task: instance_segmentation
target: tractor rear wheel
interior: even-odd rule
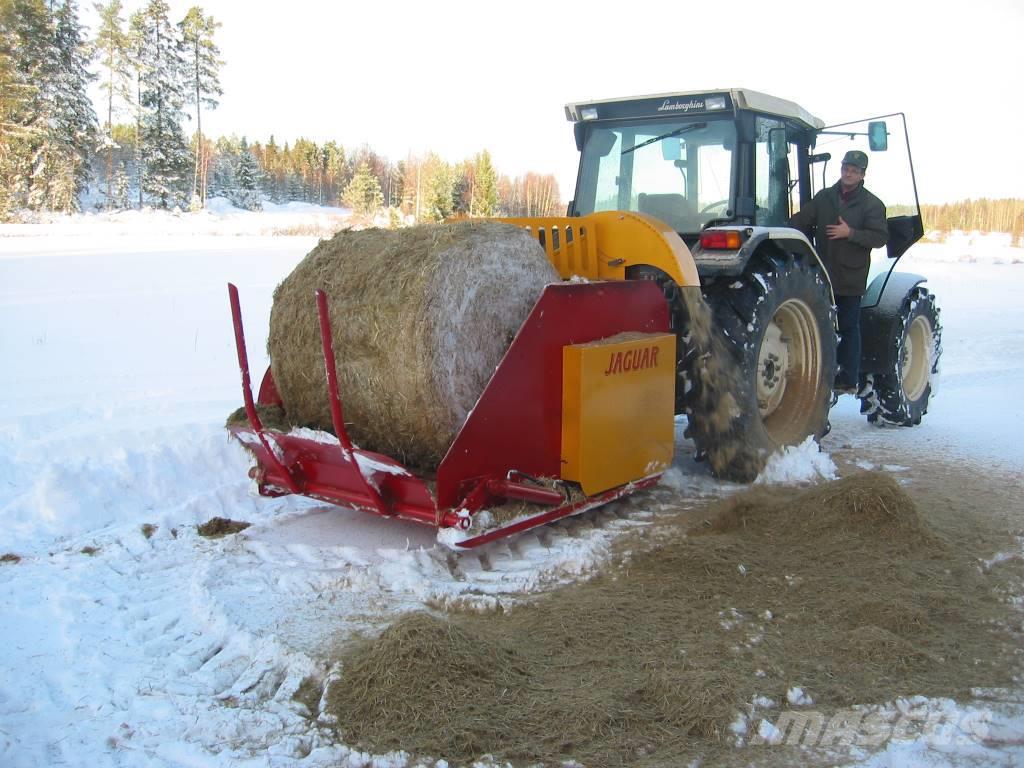
[[[811,435],[818,439],[828,432],[828,414],[836,365],[835,315],[827,282],[818,268],[784,254],[762,252],[752,258],[743,274],[737,278],[720,278],[707,287],[705,296],[712,309],[712,327],[731,363],[726,373],[734,379],[730,387],[736,406],[728,430],[709,428],[708,414],[699,409],[689,408],[690,434],[696,444],[699,457],[706,456],[716,476],[748,482],[760,472],[769,456],[783,446],[798,444]]]
[[[893,336],[895,364],[890,372],[866,374],[862,389],[861,409],[870,423],[917,426],[925,413],[938,376],[941,353],[941,328],[935,296],[919,285],[906,296],[896,320],[897,329]]]

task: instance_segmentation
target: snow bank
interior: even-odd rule
[[[944,233],[929,231],[921,242],[912,247],[908,254],[934,263],[955,263],[970,264],[974,263],[1009,264],[1019,265],[1024,264],[1024,247],[1012,245],[1012,236],[1007,233],[954,232]]]
[[[225,197],[208,199],[204,210],[196,212],[152,209],[91,212],[67,215],[53,214],[35,214],[31,223],[0,224],[0,237],[51,237],[55,236],[100,237],[136,235],[156,236],[165,235],[310,235],[327,236],[346,226],[351,214],[350,209],[326,207],[295,201],[282,204],[264,202],[262,211],[247,211],[234,207]]]

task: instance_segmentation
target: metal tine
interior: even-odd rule
[[[326,294],[322,289],[316,289],[315,293],[325,369],[332,420],[336,435],[345,458],[352,463],[356,472],[363,481],[367,494],[374,505],[382,514],[389,514],[388,508],[376,487],[365,477],[354,453],[354,449],[344,425],[341,400],[339,395],[336,368],[336,360],[333,349],[333,340]]]
[[[251,427],[261,442],[270,460],[283,476],[289,490],[296,494],[300,493],[298,486],[289,470],[280,460],[270,445],[265,435],[263,426],[253,400],[249,366],[245,342],[238,289],[233,283],[228,283],[229,294],[234,330],[236,349],[242,381],[243,398],[247,417]]]

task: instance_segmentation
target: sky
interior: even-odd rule
[[[1024,68],[1024,3],[1014,0],[863,2],[851,5],[809,1],[688,3],[660,1],[601,6],[531,0],[499,5],[485,1],[327,3],[305,0],[269,5],[230,0],[170,0],[172,19],[178,20],[196,3],[222,24],[216,38],[225,64],[220,75],[224,94],[217,109],[203,116],[204,133],[245,135],[249,140],[333,139],[351,148],[364,143],[394,161],[432,149],[453,163],[489,149],[499,171],[513,176],[529,171],[556,175],[564,200],[572,196],[578,157],[564,104],[591,99],[734,87],[754,89],[794,101],[829,124],[898,112],[906,113],[921,202],[943,202],[972,197],[1024,197],[1024,150],[998,138],[1004,130],[1017,135],[1024,120],[1020,81]],[[125,0],[126,16],[143,5],[142,0]],[[92,26],[92,4],[82,4],[83,20]]]

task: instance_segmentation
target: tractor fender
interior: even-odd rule
[[[701,277],[734,276],[742,274],[751,258],[762,247],[775,246],[792,255],[804,259],[818,268],[829,287],[830,296],[834,297],[830,278],[815,249],[804,233],[792,227],[740,226],[721,226],[713,229],[738,230],[747,236],[739,250],[731,251],[705,250],[698,244],[691,250]]]
[[[878,275],[868,287],[861,301],[860,329],[862,350],[861,359],[861,373],[889,371],[895,364],[896,336],[903,331],[901,308],[908,295],[928,278],[918,274],[890,272]]]

